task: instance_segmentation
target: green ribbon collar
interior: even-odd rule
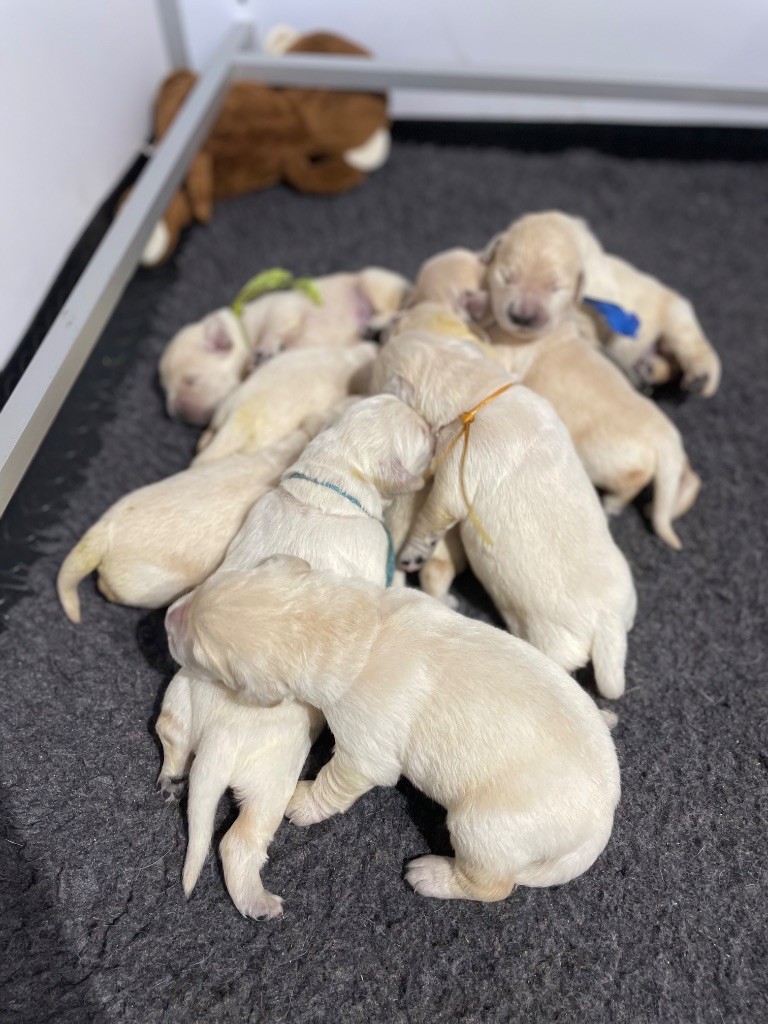
[[[277,291],[296,290],[306,294],[314,304],[319,306],[323,304],[322,296],[314,281],[308,278],[297,278],[288,270],[281,268],[271,268],[260,273],[252,278],[242,287],[231,305],[232,312],[241,319],[244,306],[266,294]]]

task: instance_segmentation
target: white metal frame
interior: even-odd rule
[[[595,77],[591,79],[512,74],[508,69],[466,69],[452,66],[390,62],[361,58],[305,55],[277,58],[254,51],[254,25],[238,23],[227,33],[168,132],[145,167],[134,188],[0,414],[0,514],[5,509],[137,267],[143,247],[216,116],[231,81],[246,78],[277,85],[380,91],[394,88],[446,90],[504,94],[722,104],[768,110],[768,90],[736,87],[721,81],[695,84],[682,80],[653,83]]]

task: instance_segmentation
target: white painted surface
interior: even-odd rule
[[[648,82],[682,79],[691,83],[717,81],[733,85],[768,87],[768,2],[762,0],[608,0],[365,0],[204,0],[180,0],[193,61],[199,67],[232,17],[252,15],[262,31],[285,21],[304,31],[323,28],[346,34],[384,58],[437,61],[465,66],[492,65],[520,72],[589,76],[598,72]],[[768,125],[768,111],[745,108],[561,99],[509,98],[422,92],[396,92],[391,99],[395,117],[704,124]]]
[[[7,362],[74,244],[99,207],[134,160],[150,129],[152,101],[168,65],[154,0],[4,0],[0,4],[0,137],[3,149],[0,180],[0,367]]]

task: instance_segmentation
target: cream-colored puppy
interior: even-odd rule
[[[168,344],[159,362],[160,382],[166,394],[168,414],[194,424],[205,426],[221,401],[236,388],[259,360],[290,347],[334,347],[353,344],[361,339],[370,320],[376,316],[390,314],[398,309],[408,287],[407,279],[390,271],[372,267],[357,273],[340,273],[317,278],[313,282],[323,302],[317,306],[308,295],[299,291],[283,291],[269,294],[245,305],[240,319],[231,309],[225,307],[182,329]]]
[[[212,673],[243,698],[267,706],[298,700],[322,709],[333,732],[336,752],[313,783],[299,783],[286,812],[295,824],[308,825],[345,810],[376,785],[394,786],[401,774],[447,809],[447,823],[456,857],[425,856],[409,862],[405,878],[423,896],[490,901],[505,899],[517,884],[537,887],[564,884],[588,869],[607,845],[620,792],[619,767],[608,728],[596,705],[562,669],[526,643],[489,626],[458,615],[427,596],[410,589],[384,590],[365,582],[314,571],[301,559],[276,557],[251,572],[221,573],[173,606],[166,620],[172,652],[190,670]]]
[[[359,398],[345,398],[324,412],[309,416],[294,433],[255,454],[229,456],[206,466],[194,467],[153,484],[135,490],[116,502],[87,532],[66,558],[57,577],[58,594],[65,612],[73,622],[80,622],[79,582],[92,571],[98,571],[98,588],[109,601],[144,608],[164,607],[182,593],[201,582],[217,568],[252,504],[278,482],[282,474],[295,460],[309,441],[336,420]]]
[[[255,504],[212,580],[233,569],[248,570],[273,554],[295,554],[317,567],[384,585],[394,569],[394,554],[381,516],[394,496],[423,487],[423,474],[431,459],[434,443],[426,423],[410,408],[388,394],[365,399],[347,410],[338,421],[311,442],[274,491],[266,494]],[[237,825],[237,842],[221,847],[228,890],[238,908],[254,907],[267,916],[280,912],[280,900],[265,892],[258,872],[267,857],[267,848],[282,815],[308,749],[310,721],[288,709],[257,712],[270,718],[253,730],[260,743],[274,726],[281,749],[280,773],[297,766],[288,780],[266,792],[262,786],[258,800]],[[189,824],[190,843],[183,878],[185,892],[192,892],[210,843],[214,811],[231,775],[230,769],[217,772],[214,765],[211,776],[202,769],[190,779]],[[196,744],[218,749],[221,762],[227,765],[245,754],[243,733],[235,731],[227,741],[216,722],[232,720],[233,711],[222,707],[209,719],[214,738],[209,740],[207,728],[198,731]],[[178,765],[188,757],[188,746],[175,750],[175,734],[166,730],[159,732],[168,764]],[[181,693],[189,685],[194,696],[196,681],[174,683]],[[215,704],[233,699],[220,689]],[[261,764],[256,743],[252,756]],[[267,771],[255,768],[260,779]],[[233,754],[232,748],[243,749],[243,754]]]
[[[337,349],[302,349],[282,353],[261,366],[219,405],[208,429],[201,437],[193,465],[203,464],[242,451],[255,451],[278,440],[296,428],[305,417],[324,410],[349,393],[363,393],[368,391],[368,368],[379,349],[375,344],[368,342]]]
[[[399,566],[413,572],[427,561],[447,530],[458,524],[470,566],[488,591],[510,631],[534,645],[570,672],[592,660],[599,692],[613,699],[623,694],[627,633],[634,621],[636,598],[629,566],[613,540],[596,494],[576,454],[570,436],[551,405],[494,364],[475,343],[429,333],[407,331],[386,343],[373,369],[373,383],[410,403],[438,433],[432,489],[399,556]]]
[[[586,298],[614,304],[640,318],[636,338],[617,333],[598,312],[594,317],[607,352],[635,383],[662,383],[681,372],[683,388],[709,397],[717,391],[722,371],[719,358],[703,332],[690,303],[673,290],[619,258],[606,252],[583,220],[555,211],[525,215],[492,240],[483,256],[488,265],[487,284],[493,316],[501,329],[529,340],[555,328]]]
[[[324,725],[321,712],[297,701],[269,711],[240,700],[208,676],[179,671],[168,686],[155,728],[165,754],[157,785],[168,803],[179,798],[189,778],[188,816],[189,840],[183,874],[184,891],[189,895],[198,879],[209,850],[216,809],[225,789],[232,788],[239,806],[239,815],[220,843],[220,853],[227,888],[241,915],[258,919],[280,916],[283,898],[264,890],[259,873],[267,858],[267,846],[280,823],[312,744]]]
[[[252,455],[236,454],[204,466],[195,467],[129,493],[118,501],[92,526],[64,560],[57,578],[58,595],[69,620],[80,623],[79,582],[93,571],[98,572],[98,588],[109,601],[144,608],[161,608],[206,578],[220,563],[252,504],[279,481],[281,474],[298,456],[310,438],[303,430],[296,430],[282,440]]]
[[[585,338],[573,318],[566,318],[556,327],[533,342],[520,343],[516,337],[494,326],[488,334],[494,345],[488,353],[510,373],[519,373],[527,386],[551,402],[568,429],[590,480],[605,493],[603,504],[609,514],[616,514],[632,502],[646,486],[653,485],[650,519],[657,535],[676,551],[683,546],[671,523],[687,512],[696,500],[702,482],[691,467],[678,429],[657,405],[633,389],[626,377]]]
[[[436,254],[422,264],[406,304],[411,307],[424,302],[439,303],[464,319],[474,321],[482,321],[488,312],[488,296],[485,286],[486,267],[479,254],[465,248],[457,247]]]

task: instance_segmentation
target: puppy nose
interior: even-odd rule
[[[508,309],[508,315],[511,322],[522,327],[530,327],[536,324],[538,317],[537,312],[525,306],[519,306],[511,305]]]

